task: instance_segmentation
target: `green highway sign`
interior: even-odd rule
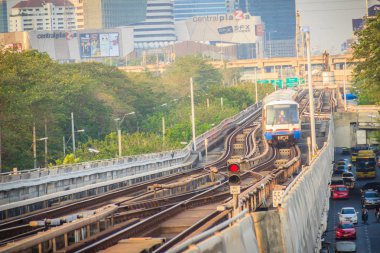
[[[290,78],[286,78],[286,87],[295,87],[299,85],[299,84],[303,84],[305,83],[305,79],[304,78],[292,77]]]

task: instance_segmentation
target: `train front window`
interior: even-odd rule
[[[298,112],[297,105],[293,104],[289,105],[268,105],[266,108],[266,124],[268,125],[295,124],[299,123],[298,116]]]

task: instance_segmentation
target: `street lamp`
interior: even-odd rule
[[[316,140],[315,126],[314,109],[314,101],[313,92],[312,81],[311,60],[310,39],[310,32],[308,27],[304,27],[303,26],[302,31],[306,33],[306,40],[307,54],[308,74],[308,79],[309,99],[309,105],[310,117],[311,137],[311,141],[312,155],[314,156],[317,147]]]
[[[118,154],[120,158],[122,155],[122,150],[121,135],[121,131],[120,127],[126,116],[131,115],[135,115],[135,112],[129,112],[131,113],[124,114],[123,118],[122,119],[118,118],[114,119],[117,123],[118,140]]]
[[[69,139],[66,142],[65,140],[65,136],[63,136],[63,148],[64,158],[66,155],[66,149],[67,145],[72,137],[74,135],[70,135]],[[76,130],[75,129],[74,134],[76,133],[80,133],[85,132],[85,129],[78,129],[80,130]],[[75,146],[72,147],[74,147],[73,149],[73,153],[75,149]],[[74,136],[75,138],[75,135]]]
[[[48,137],[44,137],[42,138],[36,139],[36,133],[35,124],[33,124],[33,144],[32,142],[33,150],[34,165],[34,169],[38,168],[37,167],[37,161],[36,142],[39,141],[43,141],[48,140]],[[45,156],[46,156],[47,153],[47,145],[45,145]],[[47,164],[44,165],[47,167]],[[45,158],[45,162],[46,161],[46,157]]]

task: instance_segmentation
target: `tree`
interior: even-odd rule
[[[365,19],[365,28],[355,33],[358,40],[353,46],[353,58],[359,60],[354,70],[354,78],[356,91],[360,93],[359,98],[359,102],[363,104],[379,104],[380,90],[380,13],[378,13],[376,17]]]
[[[163,81],[166,92],[170,94],[174,97],[182,97],[187,95],[190,93],[189,82],[190,78],[192,77],[195,84],[195,89],[205,91],[210,87],[216,85],[221,85],[222,81],[222,77],[219,71],[209,64],[208,65],[207,61],[200,56],[186,56],[184,57],[177,58],[175,62],[167,68],[166,72],[163,75]]]

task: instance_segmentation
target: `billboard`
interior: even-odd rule
[[[118,57],[120,54],[119,33],[83,33],[79,35],[80,53],[81,58],[89,58],[110,57]]]
[[[363,30],[361,29],[363,29],[363,25],[364,25],[363,19],[352,19],[352,23],[353,31]]]
[[[256,16],[251,16],[250,14],[239,11],[236,11],[232,14],[209,15],[205,16],[196,16],[186,20],[176,22],[175,24],[178,41],[196,41],[200,42],[209,41],[219,41],[235,43],[255,43],[259,40],[261,40],[264,33],[264,26],[262,25],[261,18]]]
[[[380,13],[380,0],[368,0],[368,15],[369,17],[374,16],[376,16],[379,11]]]

